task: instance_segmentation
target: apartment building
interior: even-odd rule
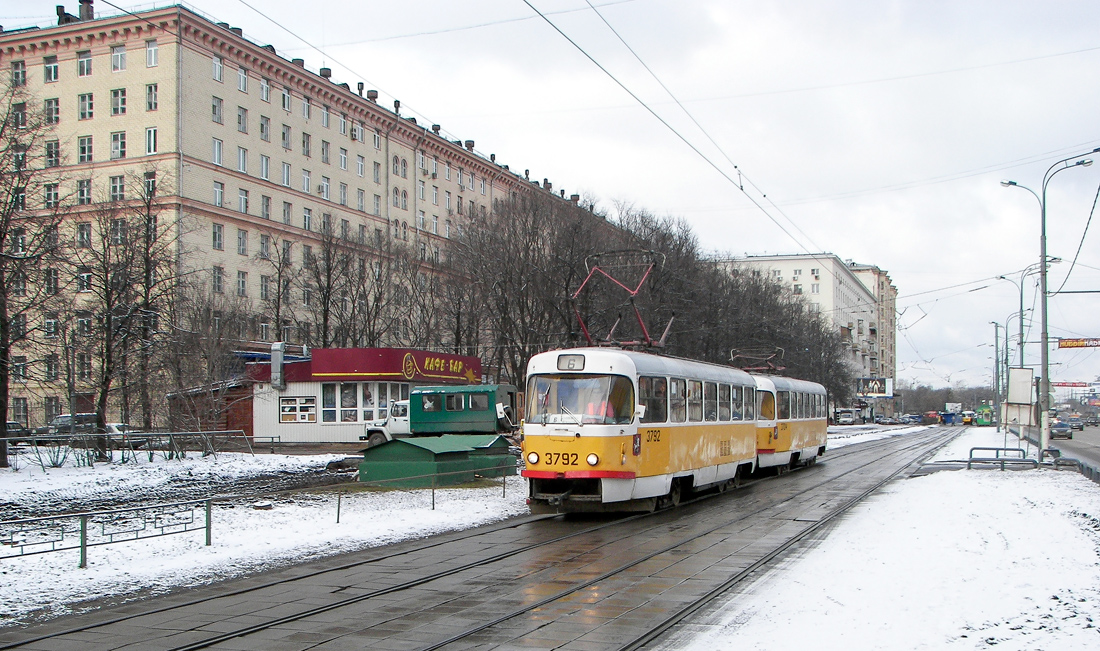
[[[729,260],[758,270],[790,289],[792,293],[803,298],[812,310],[822,313],[834,323],[843,339],[850,346],[853,369],[860,377],[874,377],[895,378],[895,352],[896,336],[895,301],[897,293],[887,273],[876,267],[843,261],[834,254],[813,254],[748,256]]]
[[[203,279],[212,294],[229,296],[257,314],[240,338],[258,343],[280,339],[309,344],[309,319],[275,323],[264,313],[263,300],[287,287],[274,284],[269,260],[273,243],[280,243],[299,269],[325,236],[336,236],[360,255],[360,268],[388,242],[410,247],[424,260],[438,260],[464,219],[520,192],[550,192],[550,184],[533,182],[474,152],[474,141],[447,138],[439,125],[422,125],[401,115],[399,101],[391,109],[379,105],[377,92],[333,80],[329,69],[307,70],[303,59],[284,59],[271,46],[251,42],[240,29],[217,23],[179,6],[95,19],[92,0],[81,0],[77,17],[58,7],[58,25],[0,32],[0,68],[18,86],[24,86],[52,124],[46,165],[58,167],[66,186],[52,191],[74,201],[60,234],[81,246],[88,231],[87,220],[98,204],[130,201],[153,186],[162,205],[159,222],[177,224],[177,262],[181,276]],[[68,408],[54,375],[12,384],[12,417],[34,426]],[[294,303],[310,303],[309,285],[295,290]],[[406,345],[399,332],[383,345]],[[87,394],[80,392],[77,410],[88,409]]]

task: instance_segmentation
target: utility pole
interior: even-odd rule
[[[999,325],[995,322],[990,322],[994,325],[995,331],[995,350],[994,361],[995,365],[994,382],[994,407],[995,413],[999,414],[1000,394],[1000,355],[999,332]],[[998,433],[1002,430],[999,417],[996,425]],[[1008,345],[1007,336],[1007,327],[1006,330],[1006,350]]]

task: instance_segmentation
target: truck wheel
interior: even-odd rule
[[[368,447],[375,447],[383,444],[387,442],[387,438],[383,433],[379,432],[374,432],[369,435],[368,442]]]

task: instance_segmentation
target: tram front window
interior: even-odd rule
[[[632,421],[635,403],[633,385],[628,378],[621,376],[577,374],[531,376],[528,382],[528,408],[527,421],[533,423],[628,424]]]

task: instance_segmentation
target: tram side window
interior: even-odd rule
[[[670,379],[670,392],[669,390],[671,422],[685,422],[687,418],[686,385],[686,380],[675,378]]]
[[[825,417],[825,396],[819,394],[815,397],[817,397],[817,407],[818,407],[816,415],[817,418],[821,418]]]
[[[462,394],[448,394],[445,396],[446,400],[446,411],[462,411],[464,404]]]
[[[732,407],[731,420],[738,421],[743,419],[745,415],[744,404],[744,388],[740,386],[734,386],[731,393]]]
[[[802,407],[802,393],[792,392],[792,418],[803,418]]]
[[[756,394],[757,398],[756,402],[758,418],[766,420],[775,420],[775,396],[769,391],[758,391]]]
[[[718,413],[717,402],[717,384],[712,382],[708,382],[704,384],[704,403],[703,408],[704,416],[704,420],[709,421],[713,421],[717,420]]]
[[[640,402],[645,406],[645,416],[639,420],[644,423],[654,423],[665,422],[667,418],[667,379],[662,377],[643,377],[638,380]]]
[[[730,402],[731,394],[731,386],[726,384],[721,384],[718,388],[718,416],[720,421],[727,421],[731,420]]]
[[[791,393],[788,391],[777,391],[776,401],[778,406],[778,419],[783,420],[787,420],[791,418]]]
[[[438,395],[428,394],[426,395],[422,395],[422,403],[423,411],[428,412],[435,412],[442,411],[442,396]]]
[[[744,387],[744,420],[755,421],[757,417],[756,406],[756,390],[752,387]]]
[[[688,380],[688,420],[691,422],[699,422],[703,420],[703,382],[695,380]]]

